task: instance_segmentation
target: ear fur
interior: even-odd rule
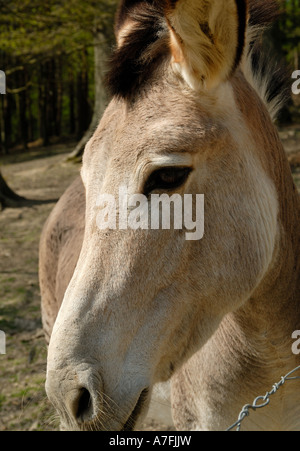
[[[166,0],[165,17],[169,26],[170,38],[170,45],[172,56],[172,65],[181,75],[191,88],[195,90],[214,88],[229,77],[237,67],[241,59],[245,43],[245,34],[247,22],[248,10],[246,0]]]

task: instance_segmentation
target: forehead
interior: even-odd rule
[[[114,190],[122,183],[127,183],[137,193],[141,187],[143,180],[154,170],[161,167],[176,166],[196,166],[207,155],[215,155],[220,147],[220,141],[224,144],[228,137],[228,131],[225,127],[220,114],[216,114],[215,99],[211,99],[206,96],[200,96],[179,87],[178,81],[170,83],[166,78],[150,86],[133,101],[122,98],[114,97],[108,107],[96,132],[85,150],[82,171],[82,177],[86,186],[91,183],[93,187],[89,192],[93,192],[98,185],[104,183],[105,189]]]
[[[184,152],[190,151],[195,140],[213,139],[222,127],[217,117],[212,113],[209,99],[196,97],[193,93],[181,91],[178,87],[168,83],[164,83],[160,80],[159,84],[152,85],[148,90],[141,94],[133,101],[122,99],[113,99],[94,137],[94,146],[96,149],[98,140],[102,138],[113,153],[129,151],[137,153],[146,150],[158,149],[167,152],[177,151],[180,149]]]

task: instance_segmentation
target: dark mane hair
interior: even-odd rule
[[[280,16],[281,13],[278,0],[249,0],[249,35],[250,35],[247,52],[248,68],[248,73],[245,74],[249,81],[256,90],[266,105],[273,120],[277,118],[279,112],[289,99],[291,90],[290,87],[290,78],[288,69],[285,62],[281,60],[279,62],[277,55],[272,55],[264,49],[262,36],[266,29],[270,27]]]
[[[273,23],[278,17],[280,15],[279,10],[279,3],[275,0],[248,0],[249,16],[249,26],[258,26],[265,27]]]
[[[117,14],[116,25],[116,32],[120,29],[126,20],[130,20],[133,24],[132,29],[125,38],[121,47],[114,50],[110,62],[110,69],[107,78],[107,84],[111,95],[116,95],[120,97],[126,97],[130,96],[149,79],[159,65],[161,64],[162,60],[169,56],[169,49],[167,40],[168,34],[167,26],[163,19],[163,15],[162,8],[157,6],[155,2],[134,0],[127,0],[122,2]]]

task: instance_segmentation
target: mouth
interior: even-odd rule
[[[137,402],[133,411],[121,430],[123,432],[128,432],[133,431],[136,425],[138,419],[142,411],[149,394],[149,390],[148,388],[143,390]]]

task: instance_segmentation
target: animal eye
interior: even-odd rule
[[[188,167],[166,167],[157,170],[152,173],[146,183],[144,189],[144,194],[149,195],[152,191],[157,190],[173,190],[180,187],[187,181],[188,177],[192,170],[192,168]]]

